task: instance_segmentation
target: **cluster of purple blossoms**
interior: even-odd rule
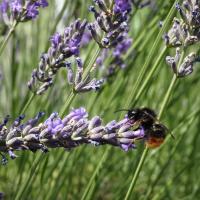
[[[128,33],[125,32],[123,35],[124,35],[124,39],[119,43],[117,44],[115,48],[111,49],[103,49],[103,50],[101,54],[98,58],[96,64],[98,66],[103,68],[104,71],[104,67],[103,64],[105,60],[109,57],[109,54],[112,54],[112,59],[109,64],[108,68],[105,68],[104,77],[104,79],[110,79],[108,78],[112,76],[120,69],[124,69],[126,66],[123,59],[123,55],[125,55],[130,47],[131,47],[133,39],[132,41],[132,39],[128,37]]]
[[[108,68],[105,73],[105,78],[107,78],[115,73],[118,68],[124,68],[125,66],[122,57],[124,53],[128,50],[132,43],[132,39],[128,37],[128,30],[129,32],[128,23],[128,15],[132,9],[132,3],[128,0],[115,0],[113,5],[107,6],[105,2],[101,0],[96,0],[94,1],[99,8],[98,12],[94,6],[89,6],[89,10],[94,13],[95,18],[95,22],[89,24],[88,27],[93,37],[100,47],[104,49],[99,57],[96,62],[97,66],[102,66],[105,60],[109,54],[112,54],[113,59],[112,59]]]
[[[128,32],[128,26],[127,22],[128,18],[128,14],[131,10],[131,5],[129,1],[115,0],[114,7],[113,9],[111,4],[108,8],[106,3],[102,0],[94,0],[95,4],[97,5],[99,9],[97,10],[94,5],[89,7],[89,11],[94,12],[95,22],[88,24],[88,28],[90,31],[94,39],[98,44],[101,48],[112,48],[117,46],[117,44],[124,40],[124,32]]]
[[[114,120],[110,122],[105,125],[104,126],[100,117],[96,116],[91,119],[88,119],[88,114],[85,109],[81,107],[77,109],[73,109],[69,114],[62,119],[59,117],[58,113],[52,113],[48,119],[42,123],[39,123],[39,119],[43,117],[44,113],[39,113],[35,118],[31,119],[24,123],[22,123],[24,116],[19,116],[13,123],[9,128],[7,124],[9,117],[6,117],[0,126],[0,152],[3,157],[3,161],[5,161],[5,153],[8,153],[12,159],[16,158],[15,151],[20,150],[29,150],[33,152],[40,150],[44,152],[47,152],[49,148],[57,148],[61,147],[67,150],[69,150],[79,146],[83,144],[92,144],[96,146],[108,144],[119,147],[125,151],[135,148],[135,141],[141,139],[145,139],[145,131],[143,127],[134,124],[134,121],[126,117],[122,120],[118,122]]]
[[[167,64],[170,66],[174,73],[175,75],[176,73],[177,77],[181,78],[191,74],[193,71],[193,67],[195,63],[200,61],[196,54],[196,53],[193,52],[186,56],[180,66],[178,68],[178,64],[181,57],[180,50],[180,48],[176,48],[176,53],[174,57],[170,56],[167,56],[166,59]]]
[[[132,9],[131,1],[129,0],[115,0],[114,3],[115,1],[114,8],[114,12],[115,14],[119,13],[123,13],[121,14],[125,15],[131,11]]]
[[[47,0],[25,0],[27,1],[21,0],[2,0],[0,3],[0,17],[4,22],[7,26],[11,26],[14,21],[19,22],[25,22],[29,20],[34,19],[38,16],[39,12],[39,8],[43,8],[48,6],[48,4]]]
[[[83,34],[85,30],[87,24],[86,20],[82,21],[78,19],[68,27],[66,27],[63,34],[57,33],[53,35],[50,39],[51,43],[51,47],[48,49],[47,53],[42,53],[38,67],[38,68],[33,70],[32,76],[28,84],[29,89],[33,92],[39,95],[43,94],[53,83],[53,79],[56,74],[61,68],[65,68],[68,73],[68,83],[72,85],[75,92],[85,92],[91,90],[96,90],[100,87],[103,82],[103,80],[90,79],[89,75],[85,80],[83,77],[83,66],[81,58],[79,56],[80,46]],[[76,70],[73,70],[71,64],[68,59],[74,55],[77,65]]]
[[[180,14],[181,18],[174,18],[172,27],[171,28],[168,32],[168,33],[164,35],[164,39],[167,46],[168,47],[173,47],[177,48],[175,57],[168,56],[166,59],[168,64],[170,65],[173,71],[177,76],[178,77],[184,77],[192,73],[193,71],[193,65],[197,62],[199,62],[199,57],[196,52],[192,52],[187,56],[185,58],[179,67],[177,64],[180,58],[179,53],[182,49],[180,48],[185,49],[189,46],[197,44],[200,40],[200,2],[196,0],[189,0],[191,1],[184,0],[181,6],[178,2],[176,5],[176,8]]]

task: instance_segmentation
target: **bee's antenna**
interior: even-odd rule
[[[170,131],[166,126],[166,129],[169,133],[172,138],[175,139],[175,137],[172,133],[172,131]]]
[[[175,139],[175,137],[172,133],[171,130],[169,133],[172,138]]]
[[[129,109],[118,109],[120,110],[116,110],[114,113],[120,112],[123,111],[129,111]]]

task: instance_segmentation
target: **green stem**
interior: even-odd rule
[[[178,78],[176,74],[173,76],[173,77],[169,87],[164,97],[164,99],[161,105],[160,111],[158,115],[158,119],[160,119],[161,118],[165,108],[166,108],[167,104],[169,100],[173,89]],[[183,48],[181,55],[178,65],[178,69],[179,68],[184,58],[185,52]]]
[[[140,160],[138,164],[132,180],[128,190],[125,197],[125,200],[128,200],[130,197],[135,185],[140,172],[142,168],[144,162],[147,156],[149,150],[146,146],[143,152]]]
[[[83,74],[83,80],[85,80],[89,74],[96,61],[96,60],[99,55],[101,51],[101,49],[99,46],[96,51],[96,52],[93,57],[90,61],[87,68],[85,70]],[[67,100],[62,109],[61,110],[61,116],[63,116],[66,111],[69,107],[73,101],[75,97],[78,94],[76,93],[75,93],[72,91],[67,99]]]
[[[100,49],[99,45],[93,57],[90,61],[87,68],[85,70],[83,74],[83,80],[86,79],[86,78],[89,74],[96,61],[96,60],[98,57],[101,51],[101,47]]]
[[[88,183],[85,190],[84,191],[83,196],[82,194],[81,200],[85,200],[86,199],[90,189],[94,180],[95,180],[96,176],[100,170],[103,165],[103,164],[107,158],[108,156],[108,151],[109,153],[108,149],[110,148],[107,148],[103,154],[101,159],[96,168],[96,169],[93,174]]]
[[[19,191],[18,191],[15,199],[18,200],[22,199],[22,197],[25,192],[27,188],[27,184],[28,185],[32,183],[32,179],[35,177],[35,173],[36,175],[38,170],[39,164],[43,158],[43,154],[42,154],[38,156],[35,160],[30,170],[29,176],[27,178],[26,176],[25,184],[22,185],[22,187],[20,187]]]
[[[162,37],[162,36],[168,25],[168,23],[171,19],[174,13],[175,9],[175,5],[177,1],[175,1],[168,14],[163,25],[163,26],[158,34],[158,35],[156,39],[151,48],[147,58],[142,68],[134,86],[133,90],[132,90],[128,100],[128,106],[132,101],[132,100],[136,95],[136,93],[142,82],[148,68],[153,56],[155,55],[157,49],[158,51],[159,47],[160,41]]]
[[[145,149],[143,151],[142,155],[138,164],[132,180],[127,193],[126,196],[125,200],[128,200],[132,192],[137,181],[139,175],[148,153],[148,149],[146,146]],[[170,84],[166,93],[162,102],[160,111],[158,115],[158,119],[160,119],[166,107],[169,100],[175,84],[178,76],[174,75]],[[183,50],[181,57],[179,61],[179,65],[177,66],[180,66],[184,57],[184,52]]]
[[[14,20],[13,24],[10,29],[8,33],[5,38],[0,47],[0,57],[3,52],[9,40],[15,29],[17,25],[17,22],[15,21]]]
[[[160,119],[161,118],[164,111],[164,109],[165,109],[170,97],[172,91],[175,84],[177,80],[177,76],[175,75],[174,75],[171,82],[169,87],[167,91],[162,104],[161,105],[160,111],[158,115],[158,119]]]
[[[66,111],[69,107],[77,94],[78,93],[74,93],[73,90],[69,95],[66,102],[63,107],[61,111],[61,116],[63,117]]]
[[[134,104],[136,104],[138,100],[141,96],[149,82],[152,77],[158,66],[166,51],[166,47],[165,47],[160,54],[151,70],[148,75],[145,79],[136,95],[134,99],[134,101],[133,105],[130,106],[134,106]],[[130,102],[132,102],[131,100]]]
[[[21,110],[20,114],[25,114],[26,111],[33,100],[35,96],[35,95],[33,92],[30,97],[23,108]]]

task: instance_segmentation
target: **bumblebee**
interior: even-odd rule
[[[120,111],[128,111],[127,113],[127,117],[139,126],[143,127],[143,128],[145,132],[145,143],[148,148],[155,148],[160,146],[164,141],[167,134],[167,132],[169,132],[168,128],[158,121],[156,113],[151,109],[146,107],[142,108],[130,109],[124,109]]]
[[[134,121],[144,128],[145,133],[146,137],[145,143],[148,148],[155,148],[160,146],[164,141],[168,130],[164,125],[159,122],[158,122],[156,113],[151,109],[146,107],[140,109],[138,108],[130,110],[129,109],[127,114],[128,118]]]

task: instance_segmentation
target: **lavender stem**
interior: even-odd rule
[[[16,22],[18,21],[14,21],[14,22],[9,31],[5,38],[0,47],[0,57],[3,52],[7,44],[15,29],[18,23]]]
[[[100,51],[101,53],[101,49],[99,46],[97,50],[96,51],[96,52],[93,57],[90,61],[87,68],[86,69],[83,74],[83,79],[84,81],[87,77],[92,68],[95,63],[97,58],[98,58]],[[75,97],[78,94],[72,91],[67,99],[67,100],[62,109],[61,110],[61,116],[63,116],[66,111],[69,107],[73,101]]]
[[[36,95],[33,93],[32,93],[30,97],[23,108],[20,113],[23,114],[25,114],[26,111],[33,100]]]

